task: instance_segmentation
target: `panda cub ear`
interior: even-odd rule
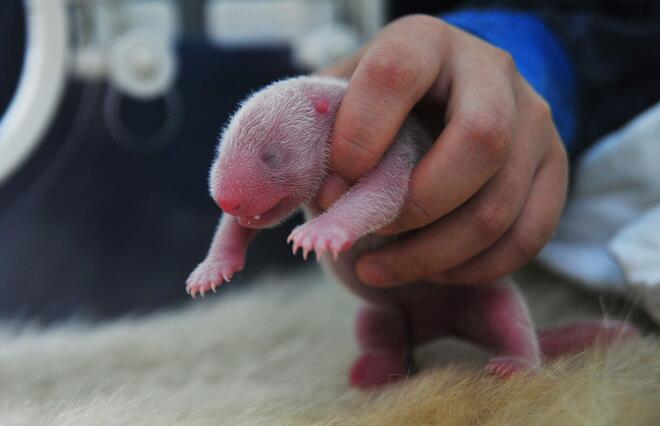
[[[324,97],[317,97],[312,100],[312,104],[316,112],[320,114],[325,114],[329,112],[330,110],[330,102],[328,98]]]

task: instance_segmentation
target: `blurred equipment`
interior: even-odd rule
[[[385,21],[385,0],[338,1],[334,0],[211,0],[206,3],[205,16],[206,30],[209,38],[222,45],[228,46],[265,45],[288,45],[292,47],[293,60],[299,66],[310,69],[316,69],[326,66],[356,50],[362,41],[369,39],[382,27]]]
[[[63,89],[66,70],[68,29],[64,7],[61,2],[49,0],[36,0],[26,4],[28,19],[28,37],[22,75],[13,100],[4,116],[0,116],[0,183],[12,173],[31,153],[44,133],[51,119]]]
[[[206,182],[219,129],[247,92],[281,78],[307,72],[347,53],[378,29],[383,21],[381,0],[311,1],[99,0],[0,0],[0,238],[0,317],[58,320],[73,314],[98,319],[134,312],[144,312],[189,300],[182,283],[207,249],[208,237],[217,224],[219,211],[209,198]],[[263,235],[248,260],[253,266],[223,291],[241,288],[240,282],[270,270],[301,266],[284,243],[289,230],[286,226]]]
[[[174,134],[183,113],[180,100],[174,85],[179,67],[175,43],[184,36],[179,19],[184,8],[199,7],[205,27],[204,34],[219,45],[238,47],[288,46],[294,63],[305,69],[317,69],[355,50],[361,42],[375,33],[385,21],[385,0],[336,1],[332,0],[209,0],[205,2],[176,2],[172,0],[24,0],[27,22],[27,47],[24,57],[23,74],[13,99],[4,115],[0,112],[0,185],[32,154],[50,124],[61,97],[67,76],[71,75],[86,81],[106,81],[110,84],[103,107],[106,125],[116,141],[122,145],[149,149],[162,146]],[[144,102],[162,99],[166,108],[162,126],[151,137],[135,136],[123,122],[121,111],[122,101],[125,97]]]
[[[48,128],[59,103],[68,73],[90,80],[108,79],[113,89],[124,95],[144,100],[167,94],[171,91],[176,74],[177,66],[173,42],[177,33],[176,8],[172,0],[127,1],[75,0],[26,0],[24,4],[27,21],[27,43],[22,76],[14,97],[0,123],[0,183],[11,175],[31,154]],[[118,116],[118,110],[111,110],[108,117]],[[112,106],[117,104],[108,102]]]

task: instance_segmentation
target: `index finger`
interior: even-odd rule
[[[357,180],[366,172],[374,168],[395,137],[409,113],[437,79],[441,66],[443,35],[443,22],[433,17],[414,17],[403,19],[389,26],[365,51],[349,83],[347,91],[338,111],[332,140],[331,164],[332,170],[350,182]],[[416,19],[415,25],[405,25],[406,19]]]

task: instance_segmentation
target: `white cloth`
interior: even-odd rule
[[[537,257],[540,263],[594,290],[634,295],[656,321],[660,324],[660,103],[635,119],[622,129],[607,136],[583,155],[575,169],[575,178],[568,203],[554,238]]]

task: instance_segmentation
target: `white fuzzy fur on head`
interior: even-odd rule
[[[235,197],[254,207],[250,214],[259,214],[258,209],[268,207],[284,196],[295,200],[299,206],[315,195],[327,173],[329,152],[328,140],[330,136],[336,112],[346,87],[346,81],[319,77],[298,77],[278,81],[258,91],[243,101],[222,132],[216,158],[212,167],[209,181],[211,196],[215,199],[224,196]]]

